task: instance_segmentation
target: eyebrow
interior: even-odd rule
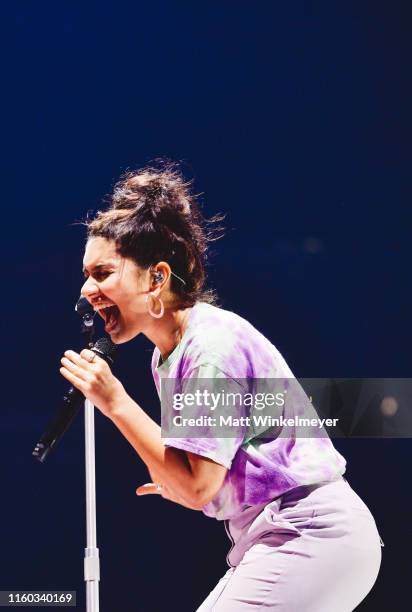
[[[108,267],[112,267],[114,265],[111,261],[110,263],[102,263],[91,266],[91,269],[93,272],[99,269]],[[87,272],[88,272],[87,267],[84,266],[82,270],[82,271],[85,277]]]

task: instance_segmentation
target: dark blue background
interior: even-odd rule
[[[32,461],[31,451],[66,386],[57,371],[63,349],[80,347],[79,324],[72,308],[80,288],[84,231],[75,222],[94,210],[122,172],[160,156],[183,161],[184,174],[195,179],[195,190],[203,192],[204,213],[227,212],[227,237],[216,246],[209,270],[210,281],[220,294],[222,305],[247,318],[280,349],[296,376],[406,377],[410,376],[411,312],[410,248],[411,48],[409,2],[199,2],[13,2],[2,6],[2,135],[3,367],[2,436],[1,589],[77,589],[80,609],[84,609],[83,554],[85,539],[82,419],[78,419],[54,454],[43,466]],[[98,538],[101,554],[101,611],[193,611],[224,571],[228,543],[222,524],[156,497],[135,498],[135,486],[148,480],[142,462],[114,426],[99,413],[96,418]],[[374,590],[358,610],[408,609],[409,553],[412,545],[409,440],[340,440],[335,444],[348,460],[348,479],[372,510],[385,543],[382,571]],[[134,398],[157,420],[160,412],[149,368],[152,346],[143,336],[120,348],[116,372]]]

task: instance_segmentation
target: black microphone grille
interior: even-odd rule
[[[79,300],[77,302],[75,307],[75,311],[81,316],[82,316],[88,313],[89,314],[96,314],[94,313],[94,309],[93,307],[84,296],[80,296]]]
[[[100,337],[96,342],[92,348],[92,350],[112,365],[113,363],[114,357],[116,350],[116,345],[107,337]]]

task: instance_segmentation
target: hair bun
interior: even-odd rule
[[[190,190],[191,183],[184,180],[176,165],[171,163],[162,163],[159,168],[149,166],[138,171],[125,173],[115,186],[112,198],[112,207],[118,209],[132,209],[143,212],[150,208],[154,208],[153,213],[159,213],[162,208],[174,209],[178,212],[188,216],[191,212],[191,201],[192,197]]]

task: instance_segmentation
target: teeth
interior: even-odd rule
[[[100,304],[95,304],[93,307],[95,311],[98,311],[109,307],[114,306],[114,304],[110,304],[106,303],[107,304],[102,304],[98,303]]]

